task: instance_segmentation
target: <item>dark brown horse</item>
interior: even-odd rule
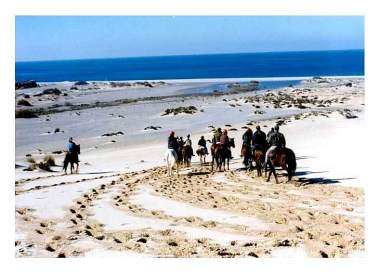
[[[184,161],[183,156],[183,148],[185,147],[181,146],[180,146],[176,152],[177,154],[177,161],[178,165],[182,166],[181,165],[184,163],[183,159]]]
[[[241,150],[241,155],[243,158],[243,163],[246,169],[251,169],[252,167],[252,151],[251,147],[245,144],[243,144]]]
[[[182,150],[183,162],[184,166],[189,167],[190,167],[192,154],[191,146],[184,146]]]
[[[269,181],[272,173],[273,173],[277,184],[279,183],[275,169],[275,167],[280,167],[285,170],[287,171],[288,177],[288,181],[290,181],[295,173],[297,164],[296,163],[296,157],[294,153],[291,149],[287,148],[277,148],[268,153],[268,163],[265,164],[265,176],[267,171],[267,166],[268,164],[270,170],[269,175],[267,179],[267,181]]]
[[[223,163],[223,170],[226,171],[225,167],[226,161],[227,159],[227,170],[229,170],[229,160],[231,157],[231,152],[228,148],[232,147],[235,148],[235,145],[234,138],[230,138],[228,143],[227,146],[223,146],[220,144],[212,144],[211,149],[212,160],[212,164],[211,171],[213,171],[214,165],[214,160],[216,163],[216,168],[217,170],[219,166],[219,171],[221,171],[221,167]]]
[[[262,171],[265,160],[265,151],[264,147],[255,145],[257,146],[254,146],[253,154],[252,158],[255,163],[255,167],[257,171],[257,174],[260,178],[262,175]]]
[[[75,163],[76,165],[76,173],[78,173],[79,167],[79,160],[78,156],[80,153],[80,144],[75,144],[72,152],[66,154],[63,165],[63,169],[66,175],[69,162],[70,164],[70,168],[71,174],[73,173],[74,165]]]

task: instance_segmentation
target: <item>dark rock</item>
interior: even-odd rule
[[[89,83],[85,81],[78,81],[73,84],[75,85],[88,85]]]
[[[61,91],[59,89],[55,88],[49,88],[51,89],[46,89],[41,92],[40,94],[36,94],[36,96],[47,95],[60,95],[61,93]]]
[[[15,87],[16,91],[17,89],[21,89],[34,88],[39,87],[39,86],[36,81],[32,80],[26,80],[28,81],[23,81],[17,82],[15,83]]]

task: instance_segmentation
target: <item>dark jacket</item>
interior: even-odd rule
[[[274,131],[269,137],[269,142],[268,140],[269,146],[286,147],[286,143],[284,135],[282,133]]]
[[[168,149],[175,149],[173,150],[177,151],[179,146],[178,143],[177,139],[173,136],[169,136],[168,141]]]
[[[257,129],[253,135],[253,145],[260,145],[266,147],[267,145],[266,134],[262,131],[260,130],[259,132]]]
[[[253,138],[252,133],[253,132],[247,132],[247,131],[243,134],[242,138],[243,140],[243,144],[251,146]]]
[[[204,139],[200,139],[198,143],[199,147],[200,146],[206,147],[206,140]]]

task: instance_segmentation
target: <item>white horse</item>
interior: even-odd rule
[[[176,166],[177,176],[178,174],[178,157],[176,151],[172,149],[168,149],[165,154],[165,156],[164,160],[167,164],[168,170],[168,175],[171,176],[172,174],[172,170],[174,166]]]

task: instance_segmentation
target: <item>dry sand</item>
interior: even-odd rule
[[[110,107],[81,110],[79,116],[73,111],[57,113],[37,118],[16,120],[16,215],[15,243],[16,257],[278,257],[342,257],[361,256],[364,250],[364,184],[360,178],[360,166],[352,161],[350,146],[356,142],[364,128],[364,79],[305,80],[299,87],[290,87],[263,93],[252,92],[234,95],[164,99]],[[280,185],[256,176],[255,172],[241,170],[240,145],[244,128],[259,123],[265,131],[278,120],[284,120],[281,129],[287,139],[287,145],[296,152],[298,167],[296,177],[287,184],[285,175],[280,172]],[[211,173],[209,165],[200,166],[197,158],[193,159],[192,167],[181,169],[179,176],[168,178],[163,163],[167,134],[172,128],[180,135],[193,134],[193,144],[202,134],[211,139],[210,126],[226,126],[236,141],[230,171]],[[74,136],[82,146],[80,174],[64,176],[60,171],[61,167],[52,167],[53,172],[23,170],[27,165],[25,155],[29,154],[38,161],[53,151],[63,150],[67,136]],[[165,108],[192,105],[204,110],[191,115],[160,116]],[[176,86],[195,85],[176,83],[154,88],[158,94],[165,93],[164,89],[171,89],[169,94],[176,94]],[[47,134],[43,132],[59,127],[65,133]],[[125,135],[106,137],[101,134],[122,131]],[[159,130],[142,130],[149,125],[162,126]],[[64,154],[55,154],[56,163],[60,164]],[[114,93],[104,88],[109,97],[102,94],[100,98],[109,98]],[[115,89],[116,97],[121,96],[121,89]],[[82,91],[84,97],[91,96]],[[259,114],[257,110],[266,112]]]

